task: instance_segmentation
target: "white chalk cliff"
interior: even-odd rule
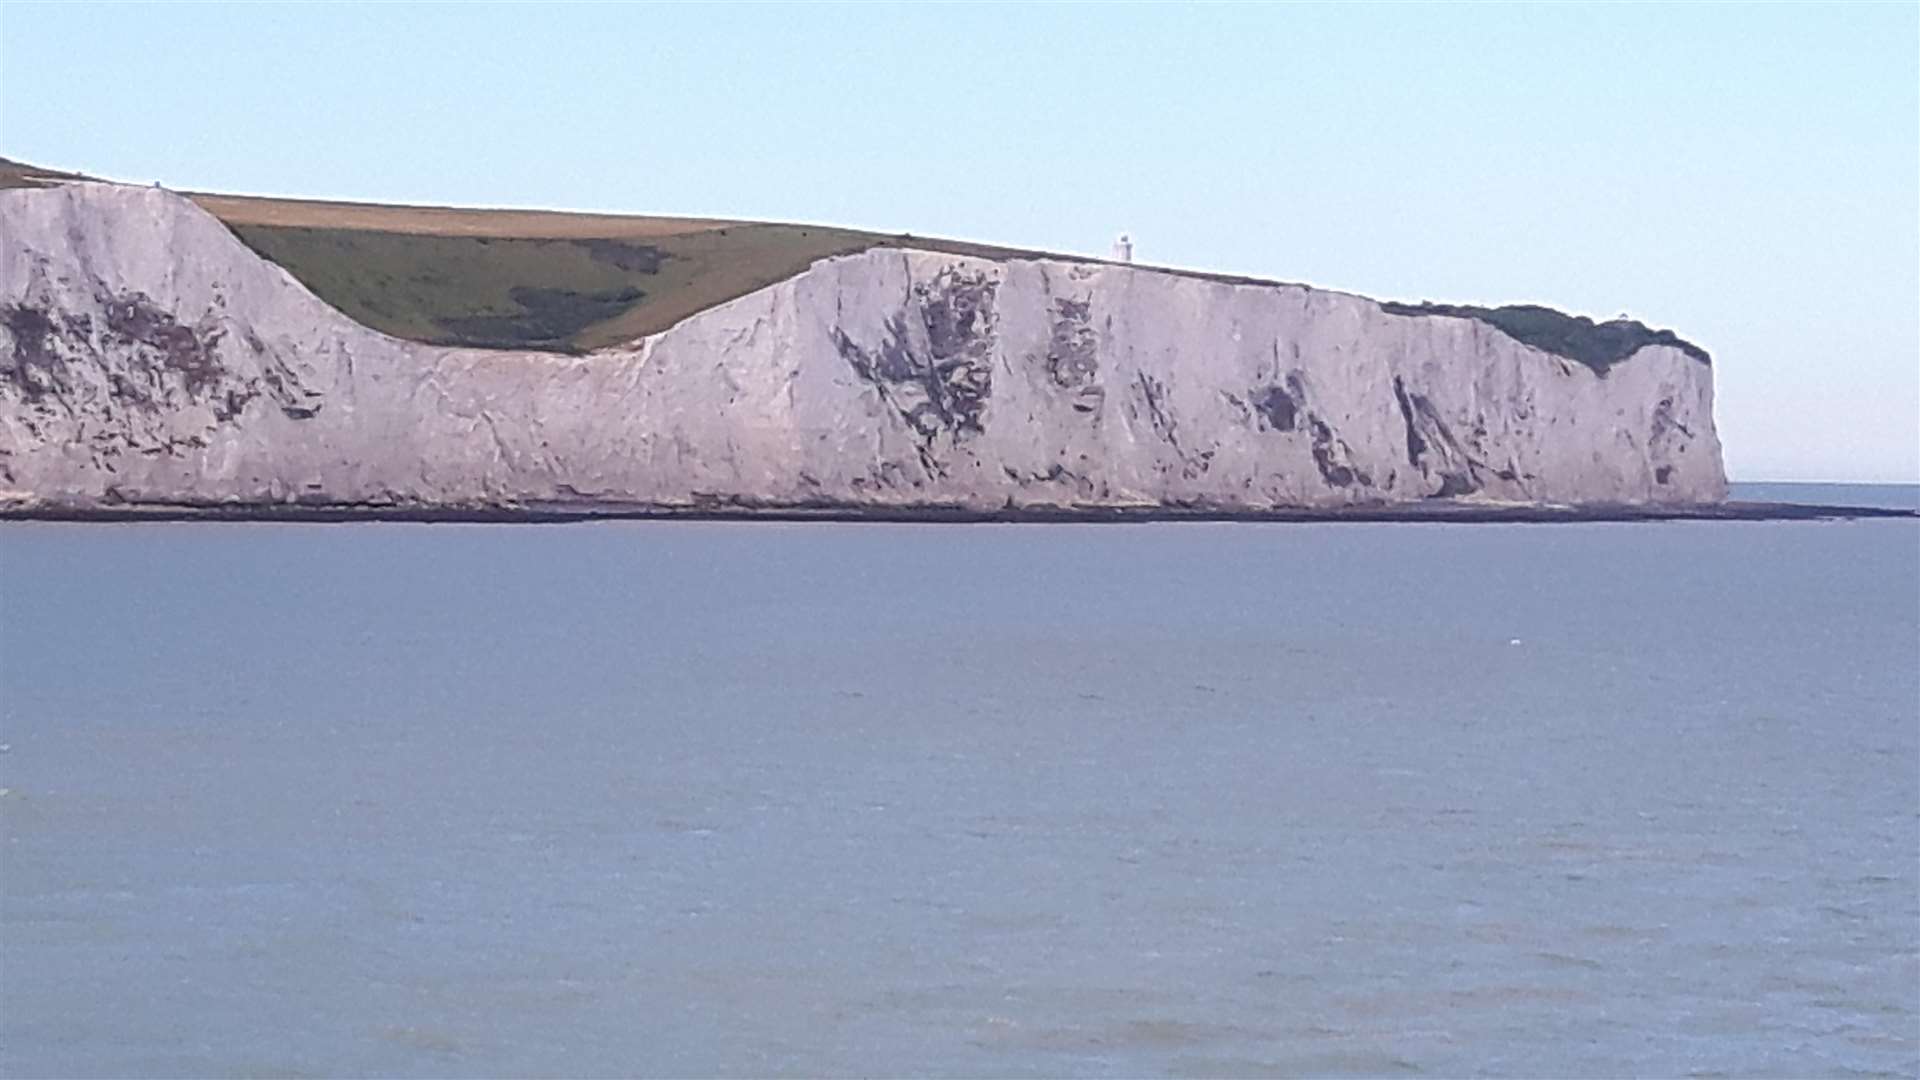
[[[1673,345],[1647,345],[1602,372],[1522,343],[1476,318],[1391,313],[1370,299],[1300,286],[1229,283],[1137,267],[1034,258],[984,259],[886,247],[820,261],[799,275],[698,314],[629,346],[580,355],[436,347],[388,338],[341,315],[187,199],[159,189],[79,182],[0,191],[0,508],[298,504],[377,507],[1061,508],[1198,507],[1230,511],[1461,498],[1581,504],[1705,503],[1726,497],[1709,364]]]

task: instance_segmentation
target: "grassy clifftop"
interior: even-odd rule
[[[190,197],[221,220],[257,254],[283,267],[319,296],[356,320],[390,335],[429,343],[477,347],[580,351],[615,345],[666,329],[690,315],[794,276],[819,259],[891,243],[995,258],[1036,253],[840,228],[709,219],[359,204],[191,193]]]
[[[818,258],[867,248],[880,238],[847,230],[704,219],[376,205],[194,194],[195,201],[219,218],[253,251],[282,266],[321,297],[358,321],[396,337],[446,345],[578,351],[621,343],[664,329],[689,315],[799,273]]]
[[[905,235],[816,226],[673,217],[387,205],[185,193],[223,222],[254,252],[284,268],[321,298],[366,326],[405,340],[472,347],[581,351],[615,345],[666,329],[690,315],[794,276],[819,259],[888,244],[988,258],[1031,257],[1092,261],[1076,257]],[[1707,353],[1667,331],[1624,320],[1602,323],[1536,306],[1484,307],[1386,302],[1382,309],[1394,314],[1476,318],[1531,346],[1584,363],[1601,374],[1645,344],[1670,344],[1706,363]],[[0,159],[0,188],[36,187],[89,177]],[[1238,276],[1168,271],[1235,284],[1276,284]]]
[[[637,239],[614,236],[584,238],[531,235],[476,236],[228,222],[237,236],[257,253],[282,266],[328,302],[360,322],[397,337],[447,345],[579,351],[621,343],[661,330],[699,311],[795,275],[821,257],[870,247],[873,241],[851,232],[782,225],[738,225]]]

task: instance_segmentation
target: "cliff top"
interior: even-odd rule
[[[226,225],[251,250],[282,267],[322,299],[363,324],[395,337],[428,343],[474,347],[582,351],[618,344],[666,329],[690,315],[792,277],[820,259],[880,247],[903,247],[991,259],[1036,258],[1091,264],[1105,260],[933,238],[812,225],[656,216],[395,205],[182,192]],[[1381,309],[1396,315],[1478,319],[1529,345],[1582,363],[1599,373],[1646,345],[1671,345],[1706,363],[1707,352],[1669,332],[1624,319],[1603,323],[1537,306],[1486,307],[1385,302]],[[89,177],[0,158],[0,188],[40,187]],[[1233,284],[1280,285],[1271,280],[1150,267],[1140,269]]]

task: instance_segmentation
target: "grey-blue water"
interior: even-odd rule
[[[913,526],[653,524],[555,526],[3,526],[0,535],[0,1071],[10,1075],[941,1074],[1860,1075],[1920,1073],[1920,523],[1865,521],[1804,524]]]
[[[1735,500],[1812,505],[1879,507],[1913,510],[1920,510],[1920,483],[1870,484],[1807,482],[1736,482],[1731,485],[1730,497]]]

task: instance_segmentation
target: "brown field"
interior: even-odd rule
[[[80,174],[47,169],[0,157],[0,189],[17,188],[35,188],[48,186],[48,182],[56,182],[60,180],[88,179]]]

